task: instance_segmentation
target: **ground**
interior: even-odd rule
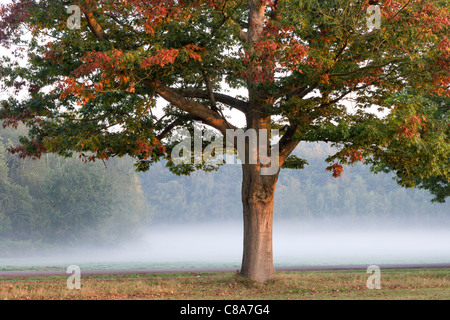
[[[255,282],[241,277],[236,273],[210,272],[195,273],[137,274],[81,276],[81,290],[67,288],[67,276],[14,278],[0,278],[0,299],[5,300],[31,299],[36,300],[134,300],[192,300],[241,300],[366,300],[382,299],[395,300],[450,300],[450,268],[431,268],[429,269],[393,269],[381,271],[381,290],[371,290],[366,287],[367,279],[371,275],[362,270],[316,271],[305,271],[277,272],[275,279],[264,284]]]

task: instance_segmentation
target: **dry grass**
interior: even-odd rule
[[[97,299],[106,300],[161,299],[183,300],[194,299],[198,300],[207,299],[231,300],[229,299],[264,300],[351,299],[450,299],[450,269],[421,269],[419,270],[382,270],[381,279],[382,290],[370,290],[366,288],[366,282],[369,275],[362,271],[308,272],[281,272],[277,274],[274,280],[264,284],[254,282],[231,273],[169,274],[164,275],[158,274],[111,276],[99,276],[81,277],[81,290],[68,290],[66,283],[67,277],[15,279],[0,279],[0,299],[39,299],[64,300],[68,299],[93,300]]]

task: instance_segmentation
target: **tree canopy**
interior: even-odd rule
[[[263,112],[276,120],[283,134],[280,153],[283,163],[299,141],[332,141],[344,145],[330,169],[338,176],[342,167],[338,163],[372,157],[374,163],[387,162],[405,184],[412,184],[412,176],[442,175],[448,181],[448,171],[420,164],[427,163],[442,163],[442,158],[448,156],[447,123],[431,118],[433,111],[424,108],[419,97],[431,94],[448,96],[449,70],[448,8],[445,1],[381,1],[382,29],[367,29],[367,1],[234,1],[226,0],[204,1],[76,1],[72,2],[16,0],[2,8],[1,45],[15,48],[15,54],[25,56],[29,62],[25,67],[8,58],[3,58],[1,75],[5,86],[16,90],[29,89],[27,99],[11,97],[2,103],[2,118],[11,126],[22,120],[32,127],[29,138],[21,140],[22,146],[16,150],[22,154],[38,156],[47,150],[65,155],[73,151],[84,153],[91,151],[100,159],[128,154],[136,158],[140,169],[147,169],[149,163],[170,155],[171,144],[165,140],[177,126],[191,126],[196,119],[221,131],[234,127],[224,115],[225,109],[230,108],[247,113],[251,110],[252,97],[240,98],[224,93],[224,84],[231,88],[253,88]],[[80,6],[83,17],[80,30],[67,28],[68,4]],[[404,142],[414,151],[429,149],[417,159],[397,157],[386,147],[405,149]],[[366,110],[375,105],[381,110],[392,110],[391,117],[381,120]],[[154,113],[157,96],[170,102],[160,117]],[[265,18],[256,27],[251,25],[258,7]],[[355,108],[351,111],[342,101],[351,95]],[[408,89],[414,90],[414,98],[405,94]]]

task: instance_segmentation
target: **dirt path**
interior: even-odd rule
[[[180,273],[192,273],[215,272],[234,272],[239,271],[235,268],[180,268],[176,269],[131,269],[123,270],[119,269],[115,270],[81,270],[81,276],[104,275],[142,274]],[[366,270],[369,265],[341,265],[337,266],[310,266],[288,267],[280,267],[274,268],[278,271],[312,271],[355,270]],[[65,270],[61,271],[34,271],[4,271],[0,272],[0,278],[31,277],[36,277],[67,276],[68,274]],[[401,264],[377,265],[382,269],[412,269],[435,268],[450,268],[450,263],[440,263],[436,264]]]

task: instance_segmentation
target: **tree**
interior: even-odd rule
[[[414,180],[409,182],[410,185],[414,185],[420,188],[429,190],[435,197],[432,201],[435,202],[444,203],[446,198],[450,196],[450,181],[446,175],[421,175],[419,170],[413,177]],[[422,104],[426,109],[427,117],[443,123],[446,133],[447,138],[450,133],[450,114],[449,97],[441,97],[437,95],[425,95],[422,99]],[[441,165],[444,166],[444,172],[447,172],[450,164],[450,157],[447,157],[447,160],[442,162]],[[389,164],[384,164],[384,166],[380,166],[377,170],[391,171]],[[409,94],[414,96],[414,93]],[[431,150],[427,150],[429,153]]]
[[[420,99],[425,94],[449,95],[449,18],[445,1],[380,0],[380,29],[370,18],[369,1],[257,0],[130,0],[124,1],[92,0],[67,2],[52,0],[40,1],[16,0],[2,8],[0,38],[3,46],[26,45],[28,66],[21,66],[8,59],[2,60],[2,78],[7,88],[17,90],[28,88],[29,96],[22,100],[12,97],[2,102],[1,118],[10,126],[24,121],[30,128],[29,136],[21,139],[21,145],[11,151],[23,156],[39,157],[47,151],[70,157],[72,151],[86,154],[86,161],[128,155],[135,157],[137,170],[147,170],[152,163],[165,157],[174,173],[187,174],[197,169],[211,169],[210,165],[197,163],[175,165],[171,152],[177,144],[175,130],[182,127],[192,131],[196,120],[226,136],[227,129],[238,129],[225,114],[230,109],[240,112],[246,119],[245,132],[256,131],[259,142],[255,149],[247,139],[239,156],[256,156],[255,163],[247,161],[242,164],[242,195],[244,226],[244,247],[241,274],[258,281],[267,281],[273,277],[272,228],[274,192],[280,168],[303,168],[305,160],[289,156],[301,141],[330,141],[340,150],[328,159],[333,176],[340,177],[344,165],[364,160],[375,168],[384,166],[395,172],[404,186],[411,186],[415,177],[449,177],[448,166],[449,146],[445,120],[429,117]],[[280,129],[281,138],[272,149],[270,145],[270,129]],[[244,98],[228,93],[224,87],[247,90]],[[156,113],[158,96],[169,103],[160,113]],[[69,4],[79,6],[80,28],[76,28],[77,10],[67,11]],[[274,164],[278,170],[272,176],[260,173]],[[369,110],[375,104],[387,117],[379,117]],[[417,98],[398,94],[414,88]],[[353,108],[349,108],[344,101],[352,97]],[[237,138],[228,142],[238,147]],[[267,155],[257,151],[269,149]],[[16,55],[25,49],[19,46]]]
[[[7,152],[5,146],[17,145],[18,134],[26,135],[26,128],[21,126],[18,130],[8,129],[0,129],[0,242],[5,239],[12,244],[18,241],[31,241],[45,245],[64,244],[68,245],[83,244],[107,245],[137,235],[139,228],[150,220],[151,211],[144,199],[137,173],[133,171],[131,158],[115,159],[108,162],[107,168],[103,163],[92,164],[86,167],[78,157],[64,158],[49,154],[39,160],[21,160]]]
[[[28,188],[19,185],[10,179],[9,174],[8,159],[8,155],[5,149],[6,149],[0,136],[0,235],[13,229],[21,218],[29,218],[32,212],[31,199],[32,199],[28,191]]]

